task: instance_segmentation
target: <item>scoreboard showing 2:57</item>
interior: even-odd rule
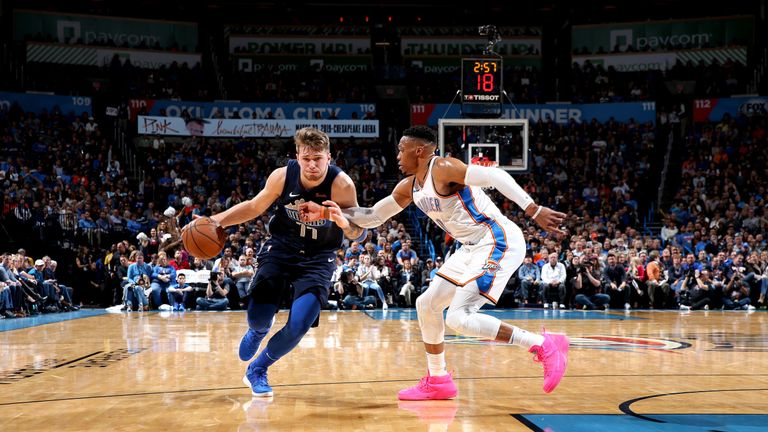
[[[500,104],[503,88],[502,78],[503,76],[501,59],[484,58],[464,58],[462,62],[462,103],[495,104]]]

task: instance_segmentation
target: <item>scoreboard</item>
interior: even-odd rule
[[[463,58],[461,67],[462,79],[461,98],[464,114],[468,116],[489,117],[500,115],[503,90],[503,67],[502,60],[497,58]]]

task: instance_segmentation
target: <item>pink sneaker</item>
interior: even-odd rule
[[[534,361],[542,363],[544,370],[544,379],[543,390],[546,394],[552,392],[558,385],[565,373],[567,365],[567,355],[569,348],[569,339],[564,335],[543,333],[545,340],[541,346],[532,346],[528,351],[535,354]]]
[[[422,378],[417,385],[400,391],[398,394],[398,400],[442,400],[454,398],[457,394],[457,388],[452,379],[452,372],[442,376],[432,376],[428,375]]]

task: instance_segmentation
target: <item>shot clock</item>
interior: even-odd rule
[[[503,73],[503,67],[502,60],[497,58],[463,58],[462,63],[462,82],[461,97],[464,114],[468,116],[487,117],[500,115],[502,98],[503,85],[502,81]]]

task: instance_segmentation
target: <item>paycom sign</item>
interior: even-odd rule
[[[616,49],[620,52],[626,52],[629,45],[641,53],[645,50],[662,51],[694,50],[698,49],[751,46],[754,38],[754,18],[750,16],[726,17],[701,19],[660,21],[574,26],[572,30],[572,49],[581,55],[600,53],[604,54],[611,53]]]
[[[39,11],[18,10],[14,12],[14,32],[16,40],[24,40],[42,35],[63,44],[82,43],[88,45],[92,44],[136,47],[143,43],[147,48],[159,44],[162,49],[167,49],[174,44],[178,44],[182,51],[193,51],[197,45],[197,24],[181,22],[122,18],[75,14],[62,14]]]
[[[713,38],[711,33],[680,34],[658,35],[640,36],[636,37],[632,28],[628,29],[620,29],[610,31],[610,45],[611,49],[617,46],[619,51],[625,51],[630,44],[635,48],[639,50],[651,49],[652,50],[668,47],[677,46],[686,46],[701,47],[709,44]]]

